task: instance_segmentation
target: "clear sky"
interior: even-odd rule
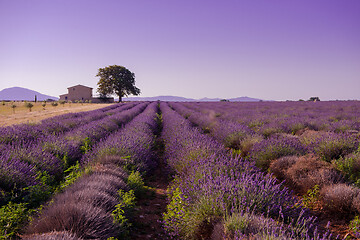
[[[136,75],[136,86],[142,90],[141,96],[171,95],[195,98],[210,97],[230,98],[246,96],[270,100],[290,100],[307,99],[312,96],[319,96],[321,100],[340,99],[360,99],[360,0],[180,0],[0,0],[0,89],[16,86],[24,87],[54,96],[66,93],[68,87],[79,84],[97,88],[97,68],[115,64],[125,66]]]

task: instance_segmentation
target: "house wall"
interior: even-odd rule
[[[68,97],[68,94],[62,94],[64,95],[60,95],[60,99],[58,100],[62,100],[67,101]]]
[[[87,87],[83,86],[76,86],[68,88],[68,95],[67,93],[66,96],[64,96],[65,99],[66,97],[68,98],[63,100],[73,101],[80,100],[84,101],[87,100],[92,100],[92,88]]]

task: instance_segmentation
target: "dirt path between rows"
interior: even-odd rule
[[[145,185],[149,188],[144,196],[138,200],[136,205],[134,217],[132,221],[133,226],[131,230],[131,234],[130,239],[166,239],[166,237],[161,220],[162,222],[162,214],[166,211],[167,201],[167,188],[170,181],[165,169],[166,169],[165,165],[162,159],[160,159],[158,165],[155,170],[149,176],[145,178]]]

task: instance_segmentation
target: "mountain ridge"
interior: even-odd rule
[[[208,98],[206,97],[198,99],[188,98],[176,96],[156,96],[154,97],[125,97],[124,96],[123,101],[158,101],[156,100],[165,101],[178,101],[183,102],[187,101],[192,102],[217,102],[223,100],[227,100],[231,102],[256,102],[265,101],[257,98],[253,98],[245,96],[234,98],[225,99],[219,98]]]
[[[0,91],[0,100],[9,101],[34,101],[36,95],[37,101],[42,101],[50,99],[54,100],[58,100],[59,98],[48,95],[43,94],[39,92],[29,89],[21,87],[9,87],[11,88],[6,88]]]
[[[60,98],[44,94],[43,94],[34,90],[29,89],[21,87],[12,87],[10,88],[6,88],[0,91],[0,100],[11,101],[20,101],[24,100],[29,101],[34,101],[36,95],[38,101],[43,101],[48,99],[57,100]],[[198,99],[182,97],[178,96],[166,95],[160,95],[162,96],[146,97],[123,97],[123,101],[167,101],[190,102],[217,102],[225,99],[221,98],[208,98],[206,97]],[[231,98],[225,100],[232,102],[255,102],[264,101],[261,99],[253,98],[244,96],[243,97]]]

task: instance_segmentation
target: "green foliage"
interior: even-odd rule
[[[312,209],[316,207],[319,203],[319,196],[320,198],[319,189],[319,185],[315,185],[312,189],[309,189],[305,195],[302,198],[303,203],[305,207]]]
[[[333,162],[335,166],[346,178],[360,187],[360,152],[356,152],[355,154],[352,154],[343,158],[344,157],[341,157]]]
[[[134,190],[136,195],[139,196],[143,195],[145,191],[143,178],[142,177],[139,171],[132,171],[127,180],[127,182],[130,188]]]
[[[54,107],[58,106],[58,103],[57,102],[53,102],[50,104]]]
[[[15,108],[18,106],[13,102],[12,101],[10,106],[13,110],[13,113],[15,113]]]
[[[246,134],[243,132],[235,132],[226,137],[225,142],[225,146],[232,149],[240,149],[240,145],[242,140],[245,138]]]
[[[59,104],[60,104],[64,106],[66,102],[67,101],[61,100],[60,99]]]
[[[46,171],[44,172],[38,172],[36,179],[41,183],[39,184],[38,184],[24,188],[23,187],[23,191],[28,193],[25,197],[24,195],[23,202],[24,202],[28,203],[28,207],[31,208],[35,208],[37,207],[44,202],[51,196],[54,191],[53,184],[54,186],[54,180]]]
[[[356,237],[360,237],[360,220],[359,216],[355,216],[355,217],[351,222],[350,220],[349,228],[351,232],[355,234]]]
[[[91,149],[92,145],[91,139],[88,137],[87,137],[81,142],[83,142],[80,148],[83,153],[84,154],[88,153]]]
[[[121,237],[127,237],[129,234],[129,229],[131,226],[131,222],[130,224],[126,215],[133,209],[136,203],[136,198],[133,190],[126,192],[120,189],[118,192],[119,196],[119,204],[115,205],[115,209],[112,213],[113,219],[114,219],[114,223],[118,225],[120,227],[121,233]]]
[[[314,101],[312,102],[320,101],[320,98],[318,97],[310,97],[308,101]]]
[[[25,203],[16,204],[16,203],[9,202],[7,205],[1,207],[0,212],[0,239],[12,239],[18,236],[18,234],[26,223],[29,221],[29,216],[30,212],[27,210],[26,205]]]
[[[140,90],[135,85],[135,75],[125,67],[116,65],[112,65],[104,68],[99,68],[98,73],[96,76],[101,78],[99,79],[97,92],[102,96],[100,97],[105,97],[110,94],[115,94],[119,96],[119,102],[121,102],[123,96],[127,96],[130,94],[136,95],[140,95]]]
[[[244,215],[239,213],[235,213],[225,219],[224,226],[224,230],[226,235],[230,237],[233,237],[236,231],[241,231],[243,234],[248,227],[250,222],[250,219],[248,215],[246,214]]]
[[[68,186],[74,183],[77,179],[81,177],[84,173],[81,169],[78,161],[76,164],[77,165],[74,165],[65,170],[64,172],[66,176],[63,183],[61,183],[57,190],[57,191],[61,191],[62,190]]]
[[[178,232],[179,229],[182,229],[186,227],[186,223],[189,218],[190,214],[189,210],[186,205],[186,201],[187,196],[183,195],[180,189],[179,188],[175,188],[175,189],[172,193],[170,202],[167,206],[167,211],[163,214],[164,224],[168,231]]]
[[[30,102],[25,102],[25,104],[24,104],[26,108],[29,108],[30,113],[31,111],[31,110],[34,105]]]
[[[223,217],[223,212],[219,205],[216,202],[216,198],[213,196],[203,196],[199,199],[197,199],[196,203],[192,205],[192,207],[187,211],[191,212],[186,222],[186,227],[182,229],[184,230],[185,239],[198,239],[198,236],[204,236],[203,229],[212,229],[215,223],[219,221]]]
[[[279,158],[283,156],[294,155],[298,154],[297,150],[293,148],[290,146],[283,145],[279,145],[273,144],[275,145],[270,145],[266,146],[263,150],[259,152],[254,155],[254,158],[256,162],[256,166],[265,171],[268,170],[271,160],[273,160]]]
[[[282,132],[282,130],[278,128],[274,127],[269,127],[265,129],[262,132],[262,133],[265,138],[269,138],[271,135]]]
[[[350,153],[355,150],[356,150],[357,145],[356,147],[357,142],[352,139],[349,139],[345,137],[341,137],[343,138],[338,138],[326,140],[321,142],[315,149],[315,151],[322,159],[323,160],[329,162],[334,159],[337,159],[346,155]]]

